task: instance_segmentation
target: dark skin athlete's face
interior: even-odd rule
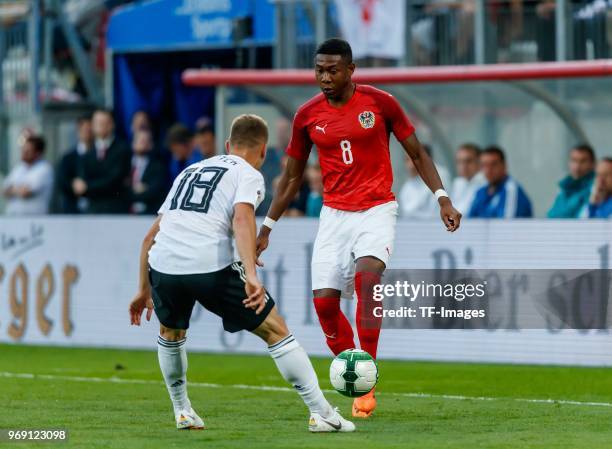
[[[315,72],[317,81],[321,90],[329,101],[335,102],[343,100],[348,94],[352,94],[352,83],[351,78],[355,68],[355,63],[348,63],[339,55],[335,55],[317,54],[315,58]]]

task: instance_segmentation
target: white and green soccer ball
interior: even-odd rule
[[[330,380],[332,385],[337,391],[343,395],[351,397],[359,397],[364,395],[371,391],[375,386],[378,380],[378,368],[376,362],[368,352],[358,349],[350,349],[344,351],[336,356],[332,362],[330,368]]]

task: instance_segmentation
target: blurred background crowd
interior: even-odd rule
[[[2,97],[0,104],[0,176],[5,215],[74,214],[155,214],[177,174],[191,163],[222,153],[226,123],[233,114],[254,108],[269,120],[273,135],[264,167],[267,195],[257,213],[265,215],[286,157],[284,151],[290,136],[293,107],[283,102],[286,97],[298,104],[316,91],[314,84],[308,92],[236,89],[222,93],[212,87],[187,87],[180,78],[186,68],[310,68],[316,43],[336,34],[350,41],[358,67],[393,67],[600,59],[609,57],[612,40],[612,0],[465,0],[461,1],[359,0],[314,1],[254,0],[169,0],[147,1],[95,0],[4,0],[0,2],[0,48]],[[605,124],[609,119],[610,97],[600,93],[611,85],[606,79],[597,83],[561,81],[548,85],[464,86],[422,87],[402,86],[393,91],[417,126],[419,136],[436,162],[446,188],[464,216],[480,218],[609,218],[612,213],[612,155]],[[394,155],[396,182],[394,186],[402,217],[428,218],[437,217],[436,200],[419,178],[409,157]],[[310,160],[302,188],[286,215],[317,217],[322,206],[323,187],[320,168],[314,155]],[[542,104],[552,110],[554,118],[542,117]],[[519,88],[523,97],[508,91]]]
[[[116,136],[113,113],[106,109],[98,109],[91,115],[78,118],[76,144],[66,150],[54,168],[44,157],[45,138],[25,128],[21,136],[21,162],[14,167],[3,183],[3,193],[7,200],[6,213],[14,215],[38,215],[52,212],[66,214],[155,214],[169,191],[173,179],[189,165],[221,153],[216,144],[214,129],[206,117],[199,118],[195,132],[179,122],[168,128],[164,142],[157,141],[147,111],[138,111],[132,118],[131,141],[124,141]],[[483,148],[473,143],[464,143],[455,152],[455,178],[444,165],[437,164],[438,171],[456,206],[466,217],[483,218],[531,218],[534,214],[529,194],[508,171],[505,150],[494,145]],[[612,216],[612,158],[606,157],[598,161],[593,148],[587,144],[579,144],[569,150],[568,175],[559,181],[559,191],[547,213],[548,218],[607,218]],[[400,187],[398,198],[401,216],[413,218],[436,218],[438,213],[437,202],[427,187],[421,180],[411,159],[405,155],[406,180]],[[301,216],[318,217],[323,203],[323,182],[316,156],[312,156],[306,171],[302,189],[285,214],[292,217]],[[262,170],[266,184],[266,196],[257,214],[265,216],[287,157],[284,152],[290,137],[290,124],[285,118],[276,123],[277,145],[270,147]],[[432,155],[431,146],[425,145],[426,150]]]

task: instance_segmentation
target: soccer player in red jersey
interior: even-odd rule
[[[393,178],[389,149],[389,135],[393,133],[413,162],[424,182],[438,198],[441,218],[449,232],[459,228],[461,214],[453,207],[432,161],[417,139],[414,128],[395,98],[383,91],[367,85],[356,85],[351,78],[355,69],[350,44],[340,39],[330,39],[319,45],[315,58],[315,75],[322,92],[303,104],[295,114],[291,140],[287,149],[288,161],[257,239],[257,255],[267,248],[272,227],[281,216],[300,188],[311,147],[316,146],[324,184],[324,202],[312,258],[312,284],[315,308],[329,347],[334,354],[355,347],[352,326],[340,308],[340,298],[358,296],[356,326],[361,349],[376,357],[381,321],[373,316],[372,287],[379,283],[392,252],[398,206],[391,190]],[[377,406],[374,391],[353,401],[353,417],[368,417]]]

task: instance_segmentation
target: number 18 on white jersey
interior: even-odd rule
[[[155,239],[155,243],[149,253],[149,264],[157,271],[168,274],[192,274],[214,272],[226,267],[237,260],[234,255],[232,232],[232,221],[234,205],[238,203],[250,203],[256,209],[264,198],[265,186],[262,174],[239,156],[223,155],[210,158],[190,166],[177,176],[170,191],[158,213],[163,215],[160,224],[160,230]]]

